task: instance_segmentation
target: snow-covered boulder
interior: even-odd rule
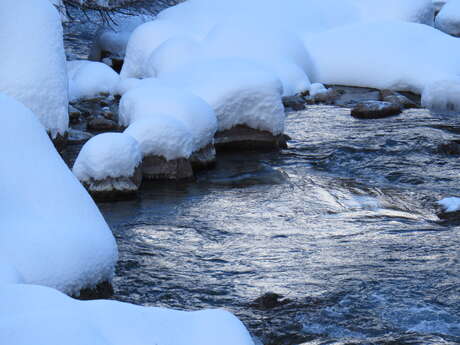
[[[422,106],[435,110],[460,111],[460,77],[455,78],[447,78],[443,80],[442,79],[429,84],[425,87],[422,93]]]
[[[441,208],[441,212],[438,213],[439,218],[449,220],[456,220],[460,219],[460,198],[458,197],[447,197],[437,202],[437,205]]]
[[[31,285],[9,284],[0,287],[0,343],[11,345],[28,345],[35,344],[58,345],[124,345],[128,344],[149,345],[254,345],[249,333],[243,324],[232,314],[224,310],[206,310],[190,312],[140,306],[108,300],[88,301],[79,301],[68,297],[53,289]]]
[[[190,160],[194,147],[194,136],[187,125],[182,121],[172,116],[164,114],[151,113],[151,115],[141,118],[129,125],[125,132],[137,140],[140,146],[143,157],[142,168],[143,176],[148,179],[187,179],[193,176],[192,166]]]
[[[411,23],[387,21],[362,24],[356,24],[318,34],[312,38],[305,41],[315,63],[316,69],[315,74],[318,82],[328,84],[345,85],[404,91],[411,91],[421,95],[425,88],[435,83],[442,82],[460,74],[460,42],[454,38],[426,25]],[[450,97],[448,91],[444,97]],[[459,100],[452,99],[452,103]]]
[[[281,83],[274,73],[250,61],[239,59],[212,59],[186,65],[171,73],[165,73],[160,79],[170,84],[187,90],[205,100],[215,111],[218,121],[218,130],[215,143],[221,147],[232,145],[242,147],[277,147],[284,128],[285,115],[281,96],[283,91]]]
[[[64,136],[68,126],[68,99],[66,65],[63,43],[63,36],[60,16],[57,10],[49,0],[1,0],[0,5],[0,91],[20,101],[32,110],[39,118],[53,139],[59,135]]]
[[[82,148],[75,162],[72,170],[76,176],[96,199],[103,200],[115,200],[135,196],[138,189],[142,181],[142,175],[141,168],[142,156],[139,145],[135,139],[124,133],[104,133],[91,138]]]
[[[439,13],[436,17],[435,23],[435,27],[444,32],[451,35],[456,36],[460,36],[460,0],[449,0],[442,8]]]
[[[81,99],[91,99],[103,94],[113,94],[119,82],[119,75],[111,68],[105,64],[98,62],[82,60],[67,61],[67,69],[69,80],[69,93],[71,102]]]
[[[11,98],[0,94],[0,115],[3,131],[0,137],[0,146],[4,148],[0,165],[0,264],[12,266],[26,283],[43,285],[55,288],[69,294],[78,294],[81,289],[93,287],[101,282],[111,281],[117,259],[117,246],[109,228],[90,196],[67,167],[53,146],[44,128],[33,113],[23,105]]]

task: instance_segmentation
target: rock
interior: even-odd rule
[[[460,153],[460,142],[455,140],[452,141],[448,143],[444,143],[439,145],[438,150],[440,153],[448,155],[459,155]]]
[[[381,98],[379,90],[374,89],[357,87],[341,86],[333,85],[328,88],[334,93],[334,99],[333,103],[338,106],[348,107],[353,106],[360,102],[374,100],[378,102]]]
[[[68,138],[67,140],[68,144],[73,145],[78,144],[82,144],[89,140],[93,135],[87,132],[75,129],[69,129],[68,134]]]
[[[71,124],[76,124],[80,122],[80,119],[82,115],[81,111],[71,105],[69,105],[69,120]]]
[[[58,133],[55,138],[51,138],[53,137],[50,135],[50,139],[51,139],[56,149],[59,153],[62,153],[64,151],[67,144],[68,133],[67,132],[63,135],[62,135]]]
[[[414,102],[405,96],[396,92],[394,92],[390,90],[382,90],[381,93],[381,100],[387,102],[388,102],[402,106],[400,107],[406,109],[414,108],[418,108],[418,105]]]
[[[238,125],[230,129],[217,132],[215,136],[215,142],[214,144],[217,150],[275,150],[287,147],[284,135],[274,135],[267,131],[258,130],[242,125]]]
[[[193,153],[191,157],[190,156],[190,160],[193,170],[198,170],[205,169],[211,167],[215,164],[216,158],[216,151],[214,145],[215,144],[209,144],[200,150]]]
[[[357,104],[351,111],[351,115],[356,118],[363,119],[376,119],[383,118],[399,114],[401,113],[401,105],[388,102],[378,101],[365,101]]]
[[[105,281],[96,285],[95,287],[91,288],[86,288],[81,290],[78,296],[71,296],[74,298],[81,300],[107,299],[108,299],[113,296],[114,291],[111,283],[107,281]]]
[[[151,180],[177,180],[192,179],[194,175],[191,163],[189,159],[181,158],[167,161],[165,158],[158,156],[145,156],[143,160],[142,167],[142,172],[144,177]]]
[[[310,87],[310,92],[308,98],[309,103],[316,104],[314,103],[319,103],[332,104],[334,101],[340,94],[335,91],[336,90],[326,88],[323,84],[317,83],[313,83]]]
[[[282,101],[285,108],[289,108],[293,110],[297,111],[305,109],[305,100],[303,97],[299,96],[286,96],[288,97],[283,97]]]
[[[104,118],[104,117],[99,116],[94,118],[93,118],[88,122],[87,126],[87,130],[92,131],[99,132],[116,131],[120,130],[118,125],[115,121]]]
[[[266,293],[260,297],[259,297],[251,303],[251,307],[263,310],[273,309],[273,308],[281,306],[287,304],[291,302],[291,300],[287,299],[281,299],[282,297],[281,295],[274,293],[268,292],[270,293]]]

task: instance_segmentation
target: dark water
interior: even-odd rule
[[[292,137],[288,149],[277,153],[252,153],[220,154],[216,169],[198,175],[196,182],[181,184],[145,184],[137,201],[99,205],[119,242],[120,258],[114,283],[116,299],[144,305],[161,306],[181,309],[226,308],[240,317],[256,338],[265,344],[460,344],[460,226],[438,222],[434,202],[445,196],[460,195],[459,175],[460,165],[459,155],[447,154],[439,147],[460,138],[460,121],[458,115],[432,114],[425,110],[412,110],[390,119],[362,121],[351,118],[347,109],[313,105],[305,111],[289,113],[286,132]],[[289,303],[263,311],[251,305],[252,301],[266,292],[275,292],[289,299]]]

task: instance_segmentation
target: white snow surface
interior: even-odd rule
[[[455,78],[448,78],[441,80],[439,80],[427,85],[424,89],[422,93],[422,106],[435,110],[440,111],[460,111],[460,76]]]
[[[460,36],[460,0],[449,0],[442,8],[439,13],[436,17],[435,22],[435,27],[442,31],[455,36]]]
[[[442,206],[445,212],[449,213],[452,212],[460,211],[460,198],[458,197],[447,197],[437,202],[438,205]]]
[[[391,21],[355,24],[318,34],[305,41],[316,66],[316,81],[321,83],[368,87],[372,87],[380,89],[408,90],[421,94],[425,88],[434,83],[452,79],[460,75],[460,43],[457,39],[443,33],[429,26],[420,24]]]
[[[211,59],[185,65],[174,72],[165,74],[159,79],[179,88],[183,88],[204,99],[215,111],[218,121],[218,131],[229,129],[237,125],[245,125],[255,129],[268,131],[275,135],[283,133],[285,116],[281,96],[283,92],[282,84],[273,72],[251,61],[239,59]]]
[[[190,312],[151,307],[145,307],[109,300],[77,301],[51,288],[31,285],[7,284],[0,287],[0,343],[11,345],[29,345],[33,344],[60,345],[125,345],[129,344],[146,345],[254,345],[247,329],[234,315],[224,310],[206,310]]]
[[[77,294],[82,288],[91,287],[102,281],[111,281],[117,257],[117,247],[111,232],[95,204],[86,191],[67,167],[55,149],[44,128],[33,113],[23,105],[10,97],[0,94],[0,115],[3,131],[0,137],[0,146],[7,149],[3,150],[0,165],[0,189],[2,196],[0,200],[0,264],[12,266],[25,283],[37,284],[49,286],[70,294]]]
[[[161,116],[166,116],[174,118],[184,123],[193,136],[193,151],[198,151],[212,142],[218,126],[217,119],[212,107],[202,99],[189,92],[167,86],[156,79],[144,79],[143,86],[135,88],[125,93],[120,100],[119,113],[119,121],[121,126],[128,126],[140,119],[144,117]]]
[[[49,0],[0,0],[0,91],[20,101],[32,110],[39,118],[53,138],[58,134],[64,135],[68,127],[68,105],[67,78],[61,21],[58,11]]]
[[[67,69],[69,80],[69,90],[70,100],[73,101],[80,99],[89,99],[94,98],[103,93],[111,94],[115,93],[116,88],[120,80],[119,75],[110,67],[103,63],[84,60],[67,61]]]
[[[135,121],[124,132],[135,138],[139,143],[143,156],[160,156],[168,160],[172,160],[182,158],[189,158],[194,150],[194,136],[188,127],[181,121],[173,117],[166,114],[161,114],[152,112],[151,114]]]
[[[85,143],[80,152],[76,160],[72,169],[75,175],[80,181],[99,180],[103,180],[107,178],[130,177],[134,175],[135,170],[142,160],[142,156],[138,142],[132,137],[124,133],[104,133],[95,136]]]

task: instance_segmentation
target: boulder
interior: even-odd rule
[[[415,102],[411,100],[407,97],[399,93],[389,90],[382,90],[381,93],[381,100],[385,102],[388,102],[399,105],[404,109],[417,108],[418,106]]]
[[[351,115],[356,118],[363,119],[376,119],[383,118],[399,114],[401,113],[401,105],[388,102],[378,101],[363,101],[365,102],[360,102],[353,107],[351,111]]]
[[[283,104],[285,108],[289,108],[293,110],[297,111],[305,109],[305,100],[303,97],[299,96],[288,96],[282,98]]]
[[[215,136],[215,146],[217,150],[275,150],[286,147],[286,141],[284,135],[273,135],[271,132],[254,129],[244,125],[237,125],[230,129],[217,132]]]
[[[89,131],[100,132],[115,131],[119,130],[119,128],[118,124],[114,121],[101,116],[97,116],[89,120],[89,121],[87,125],[87,130]]]
[[[193,178],[193,172],[192,165],[190,160],[185,158],[179,158],[170,160],[166,160],[164,157],[153,155],[149,155],[144,157],[142,165],[142,172],[143,176],[147,179],[154,180],[185,180]]]
[[[216,152],[214,144],[209,144],[203,148],[198,151],[193,152],[190,158],[190,161],[194,170],[198,170],[205,169],[211,167],[215,164],[216,158]]]

